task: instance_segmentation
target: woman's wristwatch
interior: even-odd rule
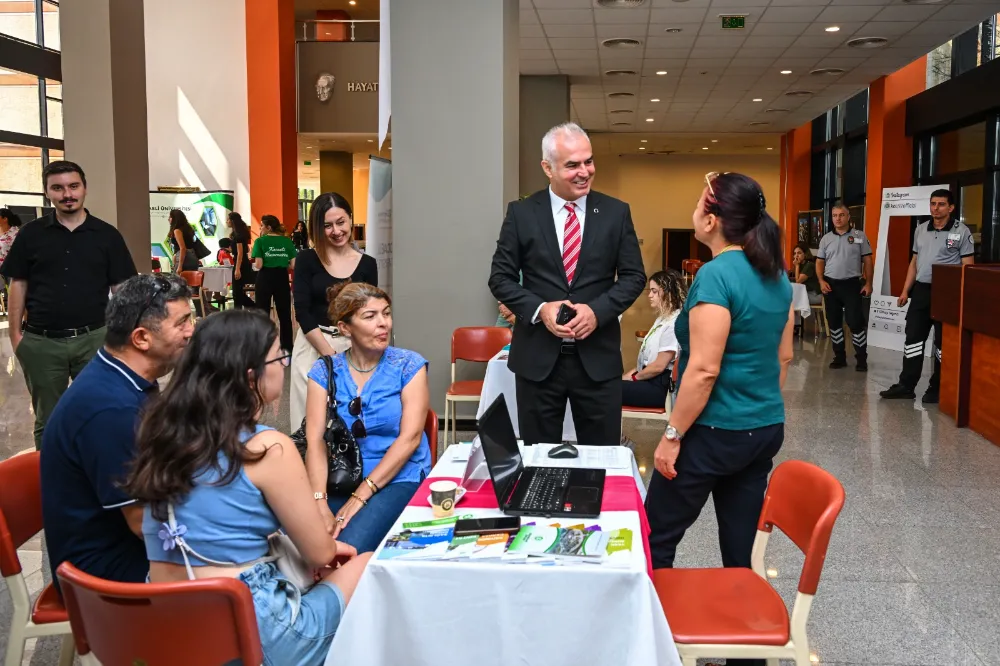
[[[676,429],[673,425],[669,424],[666,429],[665,436],[668,440],[674,440],[679,441],[683,438],[684,434],[680,431]]]

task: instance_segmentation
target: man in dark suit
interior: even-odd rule
[[[618,444],[620,440],[622,359],[619,317],[642,292],[646,281],[639,247],[628,204],[590,189],[595,171],[591,144],[585,132],[574,123],[553,127],[542,140],[542,165],[551,187],[509,205],[493,258],[489,286],[494,296],[517,316],[508,364],[516,376],[517,402],[521,436],[525,443],[560,442],[567,398],[571,404],[579,444]],[[570,306],[577,313],[565,326],[555,323],[562,304]]]

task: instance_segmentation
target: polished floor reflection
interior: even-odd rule
[[[826,340],[814,344],[811,339],[799,343],[786,388],[786,441],[778,460],[795,458],[814,462],[839,477],[847,492],[847,504],[835,528],[809,627],[813,651],[819,664],[846,664],[984,666],[1000,664],[1000,476],[1000,449],[968,430],[957,430],[949,419],[912,401],[881,402],[876,393],[895,382],[901,355],[872,349],[869,374],[827,369],[830,353]],[[12,361],[5,332],[0,331],[0,459],[31,446],[31,417],[22,376]],[[710,504],[679,546],[677,566],[720,566],[714,512]],[[793,598],[803,558],[787,538],[775,533],[767,560],[776,587],[789,603]],[[637,456],[646,480],[652,472],[652,453],[662,431],[662,423],[630,421],[625,430],[637,443]],[[21,555],[32,587],[40,588],[48,573],[36,539]],[[59,646],[49,638],[34,644],[31,664],[55,664]],[[0,655],[5,645],[11,610],[6,591],[0,588]],[[288,431],[286,410],[268,414],[267,421]]]

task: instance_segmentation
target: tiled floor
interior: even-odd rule
[[[778,459],[798,458],[815,462],[836,475],[846,488],[848,501],[835,529],[809,626],[812,648],[820,664],[991,666],[1000,664],[1000,471],[1000,450],[968,430],[956,430],[949,419],[910,401],[880,402],[876,393],[893,382],[899,369],[900,355],[872,349],[869,374],[828,370],[829,350],[825,340],[800,342],[785,391],[787,420],[785,445]],[[23,379],[11,358],[6,333],[0,330],[0,460],[30,445],[31,421]],[[678,566],[719,566],[714,513],[709,506],[683,541],[678,552]],[[780,534],[772,539],[767,565],[778,572],[774,584],[788,602],[793,599],[803,556]],[[631,421],[626,432],[638,443],[637,456],[646,479],[652,472],[652,453],[663,425]],[[40,553],[40,539],[26,546],[22,561],[34,589],[49,577]],[[51,639],[42,639],[35,648],[31,664],[55,664],[59,646]],[[6,591],[0,588],[0,655],[4,648],[10,613]],[[268,421],[287,430],[287,413],[283,410],[268,415]]]

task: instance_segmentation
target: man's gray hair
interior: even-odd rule
[[[842,201],[836,201],[831,207],[831,212],[835,209],[842,209],[850,215],[850,211],[848,206]]]
[[[542,155],[543,160],[553,167],[557,166],[556,145],[556,140],[559,135],[581,136],[589,140],[589,136],[578,124],[571,122],[567,122],[552,127],[544,136],[541,143]]]
[[[110,298],[106,310],[106,327],[105,343],[111,349],[121,349],[127,345],[134,329],[141,325],[153,331],[158,330],[160,324],[167,316],[167,304],[174,301],[190,299],[191,291],[185,280],[171,272],[157,274],[138,274],[124,281]]]

